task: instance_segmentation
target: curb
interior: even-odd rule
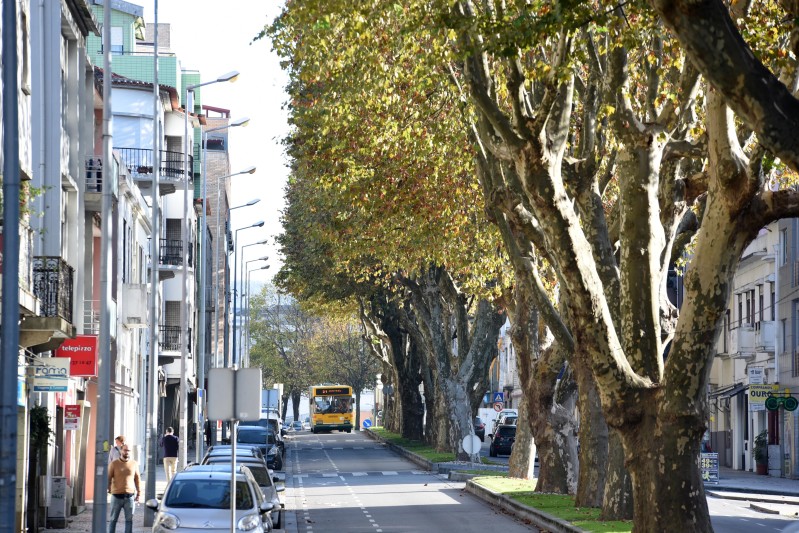
[[[773,494],[764,492],[750,493],[725,489],[721,491],[713,490],[706,490],[706,495],[718,498],[739,501],[745,501],[783,505],[799,505],[799,501],[774,500],[778,497],[793,498],[796,500],[796,496],[780,494]]]
[[[584,530],[576,527],[570,523],[539,510],[519,503],[502,494],[497,493],[470,480],[466,482],[466,491],[485,501],[495,505],[509,512],[522,520],[528,521],[541,529],[555,533],[584,533]]]
[[[364,431],[371,438],[386,445],[390,449],[396,453],[408,459],[428,471],[439,472],[438,463],[434,463],[418,455],[392,443],[386,441],[375,434],[370,430],[368,429]]]

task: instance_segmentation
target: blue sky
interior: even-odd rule
[[[287,79],[267,38],[250,44],[254,36],[279,13],[282,3],[271,0],[158,0],[159,23],[171,23],[171,46],[184,68],[200,70],[203,82],[234,69],[241,73],[236,83],[222,83],[203,87],[203,104],[230,109],[232,119],[246,116],[252,119],[248,127],[230,129],[231,173],[254,165],[258,168],[255,174],[232,177],[232,206],[241,205],[253,198],[261,198],[255,206],[233,210],[232,229],[245,227],[263,219],[264,228],[239,231],[239,246],[269,238],[270,245],[246,247],[243,258],[248,261],[268,254],[271,269],[252,272],[251,280],[264,282],[270,280],[280,265],[273,237],[281,231],[279,217],[284,205],[283,192],[288,172],[280,140],[287,132],[287,114],[282,108],[286,98],[284,90]],[[145,21],[150,24],[154,19],[154,0],[128,0],[145,8]]]

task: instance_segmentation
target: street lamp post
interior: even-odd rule
[[[182,321],[184,328],[184,336],[181,345],[180,388],[180,417],[179,434],[180,438],[179,461],[181,465],[186,466],[187,456],[188,430],[187,431],[188,399],[187,366],[190,320],[189,314],[188,295],[189,290],[188,255],[189,244],[188,237],[190,229],[189,212],[189,185],[193,178],[193,168],[189,168],[189,164],[191,147],[188,133],[189,115],[192,111],[194,106],[193,99],[195,90],[203,86],[222,82],[235,81],[240,74],[236,71],[232,71],[210,81],[187,86],[184,110],[184,210],[183,215],[184,221],[182,245],[184,257],[183,263],[182,314]],[[202,383],[198,383],[198,388],[202,387]]]
[[[246,125],[250,119],[240,119],[228,125],[203,132],[203,138],[202,207],[200,228],[198,260],[197,264],[200,269],[200,285],[198,344],[200,356],[198,363],[198,388],[204,389],[205,381],[206,353],[206,309],[207,273],[205,253],[206,245],[205,239],[207,227],[207,180],[205,152],[208,131],[213,131],[236,126]],[[202,458],[204,443],[202,421],[199,417],[195,430],[196,435],[195,460],[198,464]],[[256,167],[251,167],[246,170],[218,178],[217,183],[217,195],[219,192],[219,181],[235,175],[254,172]],[[219,227],[219,217],[217,212],[217,232]],[[219,317],[215,307],[214,318]],[[215,242],[215,253],[218,249],[218,243]],[[198,410],[200,407],[200,400],[198,396]]]
[[[235,369],[237,362],[236,357],[236,322],[237,322],[235,314],[236,310],[236,304],[237,278],[236,274],[238,258],[237,246],[238,240],[237,235],[239,231],[255,227],[262,227],[264,224],[263,220],[249,226],[235,230],[234,239],[234,267],[233,271],[234,275],[233,300],[234,306],[233,336],[232,365]],[[260,243],[252,243],[256,245]],[[246,245],[243,247],[250,246],[251,245]],[[267,241],[263,241],[264,244]]]
[[[247,126],[250,120],[248,117],[232,120],[229,124],[204,130],[202,133],[202,162],[203,168],[202,172],[203,176],[203,201],[202,226],[205,227],[206,223],[205,219],[207,208],[206,204],[208,199],[207,192],[207,154],[208,134],[214,132],[237,127]],[[226,179],[238,175],[247,173],[251,174],[255,172],[256,167],[252,166],[242,171],[222,176],[216,178],[216,231],[218,234],[220,227],[220,218],[219,214],[220,200],[220,183]],[[214,292],[214,308],[215,326],[213,332],[212,344],[214,351],[214,365],[216,366],[217,360],[218,328],[218,313],[217,309],[218,299],[217,291]],[[219,243],[217,238],[214,247],[214,277],[212,281],[213,286],[218,287],[219,276],[218,275],[218,255]],[[205,248],[204,244],[200,246],[203,254]]]
[[[247,304],[245,314],[245,326],[247,332],[245,336],[246,342],[246,349],[245,349],[247,365],[249,368],[250,358],[250,348],[251,344],[250,333],[250,302],[251,298],[250,291],[250,273],[260,270],[265,270],[270,268],[270,265],[267,265],[247,271],[246,280],[246,286]]]
[[[242,280],[244,284],[242,288],[241,301],[240,309],[244,309],[245,314],[244,317],[245,325],[247,320],[247,311],[244,304],[244,298],[248,293],[249,284],[248,279],[245,273],[249,267],[249,263],[259,261],[264,261],[268,260],[268,256],[265,256],[255,259],[244,261],[244,248],[248,245],[242,246]],[[239,328],[239,361],[243,368],[244,360],[241,353],[244,347],[244,340],[243,336],[246,326],[243,328]]]

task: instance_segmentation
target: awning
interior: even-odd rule
[[[744,392],[748,389],[748,385],[741,383],[739,384],[735,384],[723,387],[711,392],[709,395],[709,398],[726,398],[730,397],[735,396]]]

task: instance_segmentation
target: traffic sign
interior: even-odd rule
[[[504,407],[504,403],[500,401],[494,403],[493,407],[496,412],[500,412],[503,408]]]
[[[474,434],[465,436],[462,442],[462,447],[465,452],[470,455],[474,455],[479,454],[482,445],[480,439]]]
[[[493,402],[504,402],[504,394],[501,392],[494,392],[493,395]]]
[[[366,419],[362,422],[362,426],[367,429],[371,427],[372,423],[370,419]]]

